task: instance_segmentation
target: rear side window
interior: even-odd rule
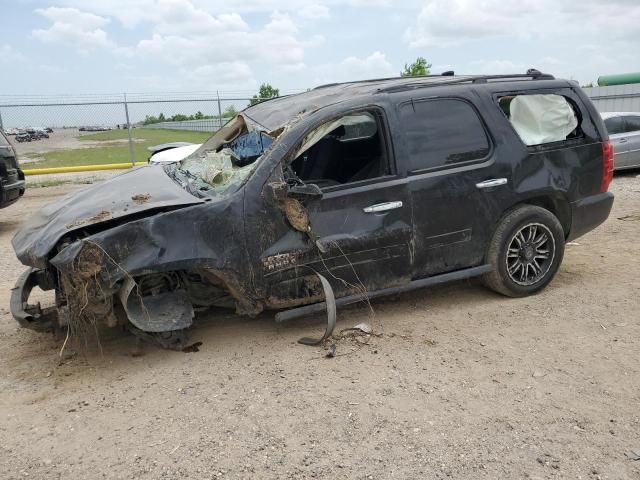
[[[624,122],[622,117],[611,117],[604,120],[605,126],[609,135],[616,134],[624,133],[626,131]]]
[[[0,131],[0,146],[9,146],[10,144],[5,136],[3,132]]]
[[[631,132],[640,131],[640,117],[638,116],[626,116],[624,118],[626,125],[625,131],[627,132]]]
[[[564,141],[568,139],[582,136],[579,126],[579,119],[573,106],[564,96],[555,94],[533,94],[529,95],[522,95],[504,96],[499,98],[499,105],[524,143],[528,146],[533,146]]]
[[[468,103],[462,100],[450,99],[438,99],[434,100],[415,101],[401,105],[400,110],[400,120],[406,137],[409,154],[409,171],[438,168],[482,159],[488,155],[490,147],[484,127],[474,108]]]

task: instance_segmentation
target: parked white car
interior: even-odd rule
[[[151,154],[149,158],[149,164],[165,164],[178,162],[195,152],[202,144],[193,144],[186,142],[175,142],[148,147]]]
[[[610,139],[614,146],[614,169],[618,170],[636,168],[640,168],[640,112],[605,112],[601,114],[608,132]]]

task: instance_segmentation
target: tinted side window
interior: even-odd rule
[[[625,126],[622,117],[611,117],[604,120],[605,125],[607,130],[610,135],[614,134],[625,133]]]
[[[407,139],[409,154],[409,171],[440,167],[484,158],[489,152],[489,143],[482,122],[471,105],[462,100],[445,99],[441,100],[416,101],[400,106],[400,120]]]
[[[625,131],[627,132],[631,132],[640,131],[640,117],[638,116],[626,116],[624,118],[626,125]]]

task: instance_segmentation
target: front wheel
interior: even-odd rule
[[[514,209],[503,218],[496,229],[487,253],[487,262],[493,267],[492,271],[482,277],[484,284],[491,289],[506,296],[519,297],[530,295],[543,289],[554,277],[562,261],[565,243],[564,232],[557,218],[549,211],[540,207],[529,205],[523,205]]]

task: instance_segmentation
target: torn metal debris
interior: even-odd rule
[[[326,278],[320,274],[316,273],[321,282],[323,287],[327,314],[327,326],[324,333],[320,338],[316,339],[308,337],[304,337],[298,340],[298,343],[306,345],[318,345],[331,336],[336,324],[336,305],[332,287]]]

